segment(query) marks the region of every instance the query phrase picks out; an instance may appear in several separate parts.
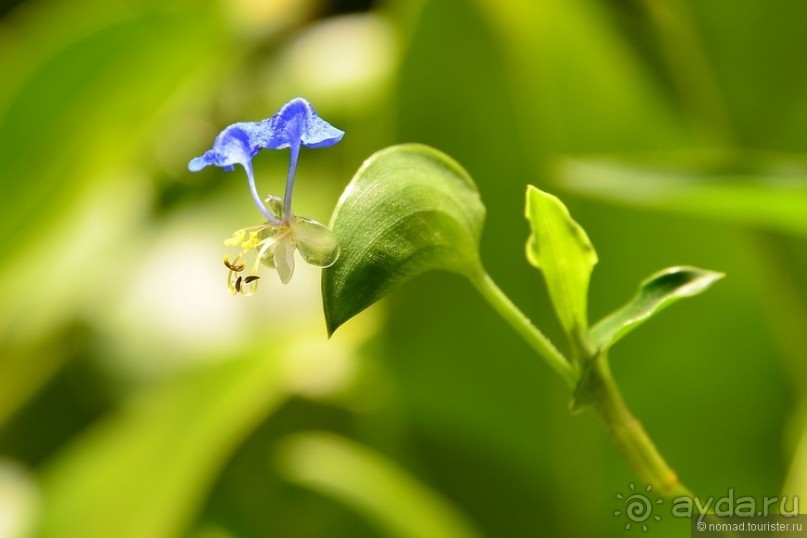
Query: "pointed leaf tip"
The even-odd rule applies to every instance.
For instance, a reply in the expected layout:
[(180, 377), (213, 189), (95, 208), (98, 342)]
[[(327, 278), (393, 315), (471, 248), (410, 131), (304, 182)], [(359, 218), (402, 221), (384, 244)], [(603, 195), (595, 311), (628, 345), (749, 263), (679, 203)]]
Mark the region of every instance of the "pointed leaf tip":
[(606, 350), (631, 331), (671, 304), (683, 298), (695, 296), (703, 292), (718, 280), (724, 277), (723, 273), (687, 266), (675, 266), (663, 270), (652, 275), (642, 282), (636, 295), (630, 302), (597, 323), (590, 331), (591, 339), (598, 349)]
[(360, 168), (345, 190), (332, 217), (331, 226), (339, 242), (340, 254), (336, 262), (322, 272), (322, 295), (328, 331), (330, 335), (342, 324), (400, 285), (427, 271), (442, 270), (469, 275), (479, 269), (478, 247), (485, 214), (485, 210), (474, 182), (463, 168), (448, 156), (430, 147), (416, 144), (405, 144), (384, 149), (371, 156)]
[(584, 333), (587, 329), (587, 296), (590, 277), (594, 266), (598, 260), (597, 255), (585, 231), (570, 215), (565, 205), (556, 197), (531, 185), (527, 187), (525, 215), (530, 224), (530, 236), (526, 246), (526, 255), (529, 262), (542, 271), (554, 309), (567, 334)]

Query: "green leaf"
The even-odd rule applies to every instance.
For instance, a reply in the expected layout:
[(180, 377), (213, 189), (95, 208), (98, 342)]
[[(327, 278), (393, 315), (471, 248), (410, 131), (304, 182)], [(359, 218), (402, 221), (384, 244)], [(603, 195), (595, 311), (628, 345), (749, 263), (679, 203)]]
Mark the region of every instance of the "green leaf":
[(377, 526), (382, 536), (416, 536), (450, 538), (468, 538), (480, 536), (473, 527), (449, 501), (420, 482), (383, 455), (344, 438), (323, 431), (294, 434), (281, 441), (279, 452), (280, 470), (288, 479), (335, 499), (363, 514)]
[[(669, 104), (669, 97), (661, 91), (647, 62), (646, 50), (639, 49), (626, 38), (624, 31), (609, 13), (609, 7), (599, 2), (556, 2), (545, 0), (481, 0), (473, 4), (483, 10), (486, 24), (498, 40), (492, 45), (503, 57), (502, 62), (509, 67), (504, 74), (513, 89), (521, 130), (514, 143), (519, 143), (533, 155), (550, 146), (562, 151), (571, 148), (649, 148), (672, 144), (686, 136), (685, 123)], [(675, 27), (680, 28), (676, 9), (665, 4), (665, 24), (675, 19)], [(637, 8), (632, 14), (638, 23), (645, 8)], [(700, 66), (690, 52), (687, 65)], [(592, 118), (604, 128), (591, 129)], [(677, 36), (673, 31), (661, 34)], [(687, 84), (698, 84), (688, 78)], [(684, 48), (678, 41), (673, 46)]]
[(677, 266), (662, 270), (643, 281), (636, 296), (627, 304), (598, 322), (590, 331), (591, 340), (599, 350), (606, 350), (628, 333), (671, 304), (683, 298), (698, 295), (707, 289), (715, 282), (723, 277), (723, 273), (685, 266)]
[(256, 426), (288, 398), (280, 361), (260, 357), (235, 359), (211, 366), (151, 388), (89, 428), (48, 464), (42, 478), (43, 508), (38, 536), (42, 538), (128, 538), (178, 536), (204, 503), (205, 497), (230, 456)]
[(559, 199), (532, 186), (527, 187), (526, 216), (530, 224), (531, 234), (526, 247), (527, 258), (532, 265), (540, 269), (544, 276), (553, 305), (563, 327), (569, 335), (584, 334), (588, 327), (587, 316), (587, 296), (590, 277), (594, 266), (598, 261), (596, 253), (584, 230), (571, 217), (566, 207)]
[(340, 255), (335, 264), (323, 271), (322, 280), (323, 302), (328, 330), (330, 335), (341, 325), (398, 286), (427, 271), (444, 270), (471, 276), (481, 271), (478, 247), (485, 214), (485, 210), (474, 182), (465, 170), (452, 159), (439, 151), (423, 145), (408, 144), (387, 148), (372, 155), (360, 168), (344, 192), (338, 203), (331, 221), (331, 227), (339, 241)]
[(807, 162), (803, 157), (770, 157), (763, 155), (741, 153), (723, 155), (674, 154), (635, 159), (606, 158), (570, 159), (563, 162), (559, 169), (559, 180), (572, 191), (595, 198), (631, 206), (692, 216), (722, 220), (739, 224), (803, 235), (807, 234)]

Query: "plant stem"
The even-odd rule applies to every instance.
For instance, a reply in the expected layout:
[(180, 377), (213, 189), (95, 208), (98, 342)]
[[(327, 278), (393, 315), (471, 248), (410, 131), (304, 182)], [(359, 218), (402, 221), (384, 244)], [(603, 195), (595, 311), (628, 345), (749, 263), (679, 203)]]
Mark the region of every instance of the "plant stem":
[(662, 495), (668, 498), (674, 498), (683, 496), (692, 497), (692, 493), (680, 482), (676, 474), (663, 458), (639, 421), (632, 415), (612, 377), (606, 354), (602, 353), (590, 359), (593, 361), (584, 381), (587, 394), (586, 402), (590, 404), (603, 422), (610, 436), (636, 475), (644, 482), (651, 485)]
[[(591, 406), (601, 419), (612, 439), (636, 475), (644, 482), (651, 485), (663, 496), (673, 498), (692, 495), (661, 455), (639, 421), (632, 415), (612, 377), (606, 354), (602, 353), (585, 358), (583, 362), (588, 365), (582, 381), (575, 369), (540, 330), (533, 325), (496, 284), (482, 268), (470, 279), (478, 291), (494, 309), (563, 379), (580, 396), (586, 399), (580, 403)], [(578, 388), (579, 379), (582, 386)]]
[(552, 369), (556, 371), (572, 389), (577, 385), (578, 375), (564, 356), (558, 351), (547, 337), (537, 328), (531, 322), (515, 305), (494, 282), (483, 268), (470, 280), (483, 297), (494, 309), (549, 365)]

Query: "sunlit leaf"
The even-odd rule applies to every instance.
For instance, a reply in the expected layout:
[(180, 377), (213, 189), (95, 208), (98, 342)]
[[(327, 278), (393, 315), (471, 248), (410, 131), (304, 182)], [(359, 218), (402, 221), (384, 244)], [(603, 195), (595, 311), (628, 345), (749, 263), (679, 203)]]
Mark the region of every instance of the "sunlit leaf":
[[(5, 17), (0, 32), (0, 128), (1, 198), (8, 201), (0, 217), (0, 303), (4, 312), (13, 312), (13, 316), (0, 316), (3, 352), (0, 361), (0, 420), (5, 420), (44, 384), (74, 351), (69, 345), (46, 355), (37, 339), (55, 340), (60, 327), (74, 327), (69, 318), (90, 301), (88, 290), (105, 288), (123, 277), (115, 271), (88, 271), (87, 259), (106, 265), (111, 258), (120, 258), (120, 246), (136, 243), (134, 222), (143, 222), (145, 204), (151, 204), (157, 179), (165, 174), (155, 156), (159, 147), (165, 157), (197, 130), (174, 120), (186, 116), (206, 82), (200, 75), (213, 72), (222, 77), (230, 63), (232, 49), (218, 8), (212, 5), (185, 6), (177, 2), (125, 4), (114, 2), (74, 2), (50, 1), (29, 3)], [(46, 314), (39, 306), (43, 300), (49, 305)], [(38, 282), (34, 290), (29, 290), (28, 281)], [(46, 279), (47, 274), (59, 274), (58, 279)]]
[(643, 281), (636, 296), (625, 305), (597, 323), (590, 331), (591, 339), (598, 349), (604, 350), (610, 347), (625, 335), (671, 304), (683, 298), (698, 295), (707, 289), (715, 282), (723, 277), (722, 273), (691, 267), (680, 266), (664, 269)]
[(673, 154), (663, 157), (634, 160), (611, 158), (569, 159), (559, 167), (559, 178), (564, 186), (576, 192), (600, 199), (632, 206), (715, 219), (803, 235), (807, 234), (807, 161), (803, 158), (769, 158), (749, 156), (698, 156)]
[[(652, 148), (688, 137), (682, 118), (670, 104), (668, 92), (662, 92), (655, 78), (659, 75), (646, 67), (645, 51), (630, 45), (620, 33), (620, 26), (606, 13), (610, 6), (597, 2), (538, 0), (482, 0), (473, 4), (483, 10), (497, 40), (495, 48), (504, 56), (504, 63), (511, 67), (504, 73), (511, 83), (511, 92), (519, 108), (518, 122), (522, 122), (522, 130), (514, 143), (522, 144), (531, 156), (540, 155), (547, 145), (566, 149), (595, 148)], [(641, 7), (631, 12), (636, 18)], [(690, 53), (690, 65), (695, 60)]]
[(65, 538), (129, 538), (177, 536), (202, 502), (208, 489), (231, 453), (266, 415), (282, 401), (285, 395), (278, 361), (261, 358), (227, 362), (151, 390), (93, 427), (59, 455), (45, 472), (43, 481), (44, 505), (38, 536)]
[(417, 480), (384, 456), (344, 438), (332, 434), (315, 432), (297, 434), (284, 440), (281, 445), (279, 463), (281, 471), (291, 480), (337, 500), (361, 513), (377, 526), (383, 536), (397, 536), (455, 538), (463, 538), (479, 536), (468, 521), (445, 499)]
[[(0, 91), (0, 160), (3, 164), (4, 176), (17, 180), (0, 182), (0, 196), (15, 200), (0, 217), (0, 243), (18, 250), (21, 238), (40, 229), (26, 225), (33, 207), (41, 218), (54, 217), (70, 205), (82, 188), (100, 179), (110, 180), (103, 173), (141, 159), (151, 140), (161, 108), (178, 89), (197, 82), (199, 73), (218, 65), (227, 47), (213, 9), (162, 10), (146, 5), (136, 7), (73, 5), (62, 15), (55, 15), (47, 10), (29, 10), (23, 20), (22, 43), (0, 49), (0, 67), (17, 63), (38, 62), (21, 69), (3, 71), (17, 91), (5, 97)], [(44, 20), (61, 16), (72, 20), (97, 19), (98, 28), (74, 34), (58, 30), (51, 35), (40, 36), (45, 43), (32, 45), (36, 49), (53, 49), (47, 54), (29, 56), (26, 42), (41, 31), (37, 24), (49, 26)], [(91, 12), (101, 9), (105, 14), (98, 16)]]
[(448, 156), (428, 146), (410, 144), (391, 147), (378, 152), (365, 161), (344, 192), (333, 215), (331, 226), (339, 242), (340, 256), (334, 265), (323, 271), (322, 284), (324, 309), (329, 333), (333, 333), (343, 323), (366, 308), (399, 285), (427, 271), (444, 270), (469, 275), (476, 274), (480, 268), (478, 247), (485, 211), (475, 185), (467, 172)]
[(543, 273), (554, 308), (563, 326), (568, 334), (583, 334), (587, 329), (587, 295), (590, 276), (597, 259), (596, 253), (584, 230), (571, 217), (566, 207), (559, 199), (532, 186), (527, 187), (526, 216), (530, 224), (531, 234), (527, 244), (526, 252), (529, 262)]

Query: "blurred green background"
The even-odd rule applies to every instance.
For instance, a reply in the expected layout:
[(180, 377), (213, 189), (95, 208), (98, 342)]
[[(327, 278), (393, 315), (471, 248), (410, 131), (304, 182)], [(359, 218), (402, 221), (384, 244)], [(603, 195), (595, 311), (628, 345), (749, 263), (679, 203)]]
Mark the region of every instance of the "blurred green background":
[[(566, 388), (459, 277), (426, 274), (350, 322), (327, 341), (320, 301), (318, 271), (302, 266), (286, 288), (271, 274), (255, 298), (232, 298), (226, 289), (222, 242), (237, 228), (258, 223), (241, 171), (188, 173), (187, 161), (209, 148), (217, 132), (229, 123), (266, 118), (293, 96), (306, 96), (325, 119), (348, 132), (339, 146), (302, 155), (295, 196), (297, 212), (325, 222), (351, 175), (370, 153), (396, 142), (423, 142), (451, 154), (474, 175), (488, 210), (481, 255), (494, 279), (556, 341), (562, 340), (539, 275), (524, 261), (523, 193), (528, 182), (562, 196), (599, 251), (588, 310), (595, 320), (629, 299), (640, 279), (667, 265), (690, 264), (726, 272), (728, 277), (704, 296), (675, 306), (612, 351), (613, 368), (627, 400), (683, 481), (701, 497), (802, 495), (807, 503), (807, 248), (807, 66), (807, 3), (784, 0), (564, 0), (410, 0), (388, 1), (266, 0), (174, 1), (28, 0), (0, 5), (0, 449), (0, 538), (320, 537), (627, 536), (619, 498), (636, 480), (591, 414), (571, 416)], [(254, 160), (260, 190), (281, 194), (287, 155), (264, 151)], [(663, 510), (648, 535), (688, 536), (688, 523)]]

